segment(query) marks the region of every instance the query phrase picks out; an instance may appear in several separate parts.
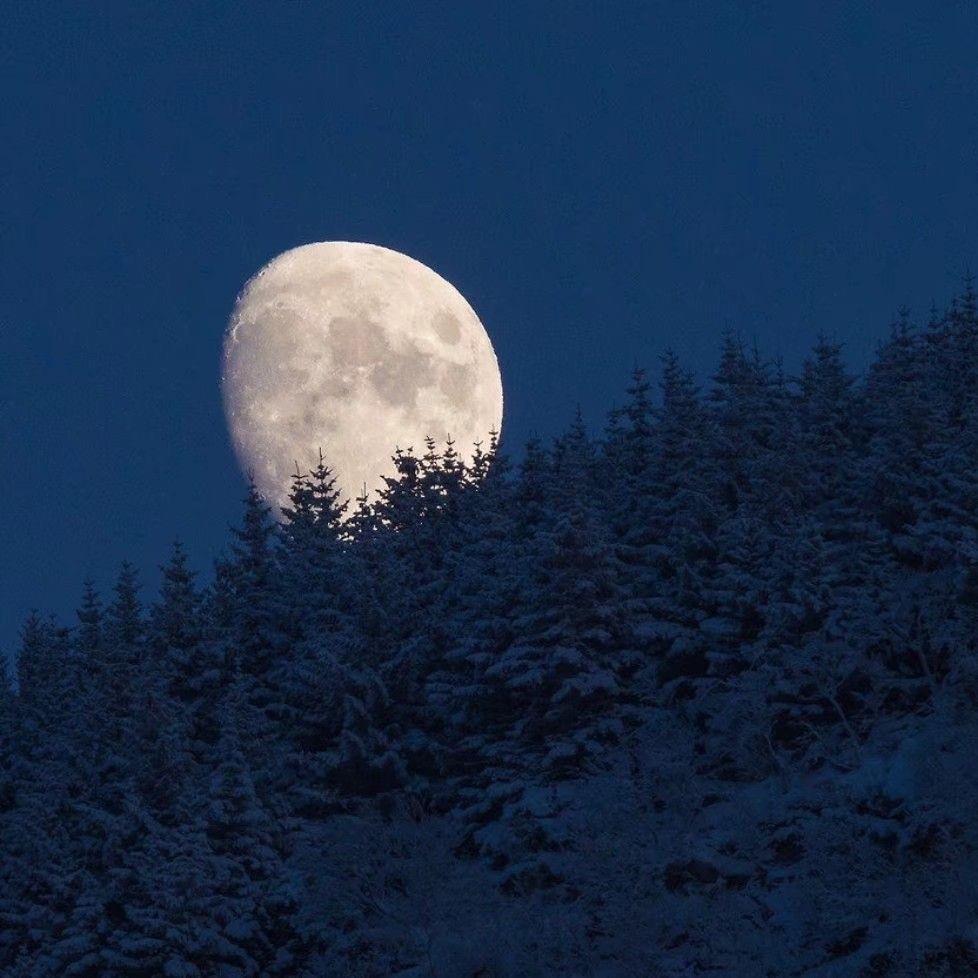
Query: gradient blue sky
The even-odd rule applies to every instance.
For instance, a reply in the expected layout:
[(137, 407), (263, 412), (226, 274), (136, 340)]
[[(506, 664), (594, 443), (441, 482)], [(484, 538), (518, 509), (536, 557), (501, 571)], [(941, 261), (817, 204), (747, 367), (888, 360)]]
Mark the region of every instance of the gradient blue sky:
[(123, 556), (141, 566), (150, 596), (170, 541), (179, 534), (202, 571), (223, 544), (244, 487), (226, 436), (218, 385), (219, 340), (236, 292), (253, 272), (281, 250), (313, 240), (348, 239), (380, 243), (419, 258), (458, 286), (484, 320), (499, 354), (506, 396), (505, 434), (514, 448), (532, 431), (555, 434), (579, 404), (596, 428), (637, 362), (651, 364), (670, 345), (706, 377), (724, 328), (735, 327), (796, 367), (820, 327), (845, 342), (852, 366), (861, 368), (901, 302), (923, 316), (932, 300), (944, 303), (974, 260), (978, 200), (978, 8), (973, 4), (674, 3), (602, 4), (32, 3), (7, 4), (0, 46), (4, 112), (0, 116), (0, 449), (0, 646), (11, 649), (19, 622), (32, 605), (70, 615), (86, 574), (105, 588)]

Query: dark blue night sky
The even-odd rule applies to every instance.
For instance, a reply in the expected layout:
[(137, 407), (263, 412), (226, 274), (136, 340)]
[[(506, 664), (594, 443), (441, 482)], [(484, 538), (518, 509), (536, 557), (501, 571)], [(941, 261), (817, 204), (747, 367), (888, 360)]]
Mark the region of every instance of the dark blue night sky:
[(86, 573), (100, 584), (124, 556), (136, 562), (150, 586), (171, 539), (182, 536), (197, 567), (206, 568), (239, 511), (243, 485), (227, 439), (218, 386), (219, 341), (236, 292), (274, 254), (310, 240), (349, 239), (380, 243), (419, 258), (455, 284), (479, 312), (497, 348), (506, 394), (505, 436), (514, 452), (531, 432), (555, 434), (580, 403), (588, 423), (598, 429), (636, 362), (651, 365), (670, 346), (703, 377), (713, 369), (722, 330), (734, 327), (795, 368), (820, 329), (845, 343), (850, 364), (862, 368), (901, 302), (923, 319), (932, 300), (944, 305), (975, 256), (978, 75), (973, 57), (978, 15), (973, 5), (888, 3), (875, 9), (796, 3), (400, 5), (400, 10), (317, 4), (11, 4), (4, 13), (0, 204), (3, 222), (0, 444), (3, 448), (0, 643), (9, 650), (31, 605), (70, 613)]

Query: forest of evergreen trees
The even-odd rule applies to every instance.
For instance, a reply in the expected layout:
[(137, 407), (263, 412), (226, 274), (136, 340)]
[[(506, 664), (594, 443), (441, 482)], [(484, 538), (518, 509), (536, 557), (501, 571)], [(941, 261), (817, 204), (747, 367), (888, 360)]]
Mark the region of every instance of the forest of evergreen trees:
[(532, 439), (514, 464), (489, 439), (465, 465), (452, 443), (397, 453), (397, 475), (376, 498), (342, 502), (324, 457), (315, 471), (297, 474), (280, 523), (251, 488), (240, 524), (206, 584), (196, 578), (179, 543), (165, 563), (159, 595), (144, 595), (133, 567), (124, 563), (110, 595), (86, 584), (72, 625), (35, 613), (24, 623), (14, 674), (0, 686), (0, 974), (25, 978), (319, 976), (485, 978), (544, 976), (978, 975), (978, 301), (970, 283), (947, 311), (918, 326), (902, 313), (863, 377), (851, 376), (838, 345), (820, 336), (797, 378), (727, 334), (715, 373), (702, 390), (672, 353), (654, 378), (638, 369), (598, 438), (578, 418), (550, 445)]

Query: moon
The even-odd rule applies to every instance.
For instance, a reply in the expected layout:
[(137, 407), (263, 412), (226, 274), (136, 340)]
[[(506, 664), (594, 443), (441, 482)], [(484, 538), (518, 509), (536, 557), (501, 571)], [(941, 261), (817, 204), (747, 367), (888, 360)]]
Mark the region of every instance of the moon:
[(222, 384), (225, 413), (237, 458), (267, 502), (277, 510), (285, 506), (296, 464), (305, 472), (317, 464), (321, 448), (344, 499), (379, 490), (396, 473), (392, 458), (396, 448), (423, 453), (425, 435), (442, 444), (451, 436), (461, 457), (470, 462), (474, 445), (502, 427), (503, 396), (500, 371), (489, 336), (473, 309), (455, 288), (426, 265), (394, 250), (371, 244), (339, 241), (308, 244), (283, 252), (250, 278), (237, 299), (223, 341)]

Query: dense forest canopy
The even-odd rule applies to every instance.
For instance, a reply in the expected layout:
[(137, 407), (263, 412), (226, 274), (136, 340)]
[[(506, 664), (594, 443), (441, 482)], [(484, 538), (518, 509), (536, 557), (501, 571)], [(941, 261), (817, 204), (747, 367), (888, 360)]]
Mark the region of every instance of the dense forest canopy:
[(849, 374), (838, 345), (821, 335), (796, 378), (729, 333), (704, 390), (671, 352), (654, 377), (639, 368), (598, 438), (577, 417), (552, 444), (532, 440), (514, 465), (490, 436), (466, 465), (452, 442), (397, 452), (397, 475), (375, 499), (340, 500), (326, 454), (312, 472), (295, 474), (288, 508), (277, 521), (252, 486), (228, 549), (203, 587), (178, 543), (164, 565), (160, 593), (145, 601), (134, 568), (124, 563), (108, 596), (86, 584), (71, 627), (36, 612), (24, 624), (15, 673), (0, 686), (0, 974), (15, 976), (351, 976), (820, 975), (912, 976), (978, 974), (978, 761), (978, 307), (970, 281), (948, 310), (917, 326), (902, 312), (863, 378)]

